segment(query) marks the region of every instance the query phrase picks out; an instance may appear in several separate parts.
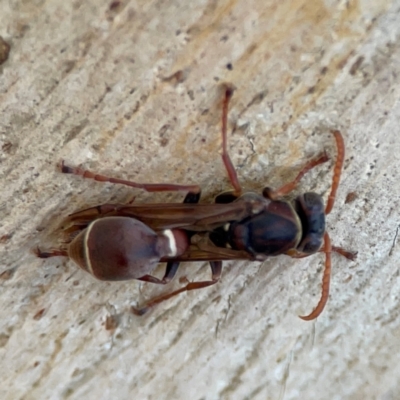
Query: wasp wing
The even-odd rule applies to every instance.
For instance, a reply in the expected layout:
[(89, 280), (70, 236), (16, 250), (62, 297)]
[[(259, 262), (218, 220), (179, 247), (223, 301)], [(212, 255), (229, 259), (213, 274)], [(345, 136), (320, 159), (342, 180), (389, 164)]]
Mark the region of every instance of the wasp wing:
[(70, 215), (67, 220), (77, 226), (84, 227), (97, 218), (112, 216), (124, 216), (137, 219), (141, 221), (153, 229), (158, 230), (180, 228), (195, 231), (208, 231), (232, 221), (238, 221), (259, 212), (264, 208), (267, 201), (261, 198), (256, 200), (239, 199), (234, 202), (226, 204), (206, 204), (172, 203), (136, 204), (129, 205), (121, 204), (105, 204), (83, 210)]
[(226, 248), (217, 247), (212, 245), (198, 247), (196, 246), (191, 246), (186, 252), (179, 256), (171, 258), (173, 259), (165, 258), (161, 259), (160, 262), (175, 261), (189, 262), (196, 261), (216, 261), (239, 260), (254, 260), (254, 257), (250, 254), (244, 251), (237, 250)]

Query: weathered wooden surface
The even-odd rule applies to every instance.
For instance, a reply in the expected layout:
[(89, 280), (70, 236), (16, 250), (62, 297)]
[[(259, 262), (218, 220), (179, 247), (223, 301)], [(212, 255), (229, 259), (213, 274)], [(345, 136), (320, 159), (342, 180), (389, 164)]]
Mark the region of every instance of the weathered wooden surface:
[[(11, 46), (9, 58), (0, 68), (0, 127), (1, 155), (0, 232), (1, 242), (0, 339), (1, 399), (331, 399), (400, 399), (399, 243), (400, 65), (400, 1), (242, 1), (125, 1), (110, 10), (111, 1), (41, 1), (29, 2), (0, 0), (0, 34)], [(334, 156), (335, 150), (329, 128), (340, 128), (345, 136), (347, 151), (344, 173), (335, 208), (328, 218), (328, 229), (335, 244), (360, 251), (356, 263), (333, 256), (332, 291), (326, 310), (315, 323), (302, 322), (296, 315), (310, 312), (319, 299), (323, 258), (320, 254), (300, 261), (281, 256), (263, 263), (226, 263), (221, 283), (211, 288), (179, 296), (140, 319), (128, 313), (130, 306), (168, 289), (149, 284), (98, 282), (63, 259), (37, 260), (30, 251), (39, 243), (48, 245), (63, 216), (78, 209), (103, 202), (123, 202), (136, 195), (136, 201), (179, 200), (179, 195), (151, 195), (59, 174), (54, 166), (61, 158), (106, 173), (145, 182), (169, 181), (201, 184), (205, 202), (229, 187), (219, 155), (219, 82), (232, 82), (236, 87), (229, 122), (237, 127), (228, 144), (243, 185), (249, 188), (278, 185), (290, 179), (304, 161), (324, 148)], [(314, 190), (326, 195), (331, 181), (330, 164), (307, 174), (298, 191)], [(185, 265), (179, 274), (192, 280), (209, 276), (208, 266)], [(104, 322), (114, 316), (119, 327), (106, 331)], [(357, 193), (353, 202), (344, 202), (350, 191)]]

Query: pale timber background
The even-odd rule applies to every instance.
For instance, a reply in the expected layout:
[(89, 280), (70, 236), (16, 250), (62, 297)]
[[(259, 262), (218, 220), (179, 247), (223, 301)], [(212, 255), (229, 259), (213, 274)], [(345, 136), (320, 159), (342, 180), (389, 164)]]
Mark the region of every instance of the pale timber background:
[[(239, 0), (235, 1), (130, 1), (0, 0), (0, 35), (12, 46), (8, 60), (0, 66), (0, 127), (1, 152), (0, 235), (1, 239), (0, 340), (0, 399), (7, 399), (299, 399), (400, 399), (400, 245), (397, 239), (400, 223), (400, 0), (310, 1)], [(333, 255), (332, 290), (325, 312), (314, 322), (302, 322), (296, 315), (310, 312), (319, 300), (323, 255), (297, 260), (282, 256), (263, 263), (226, 262), (221, 282), (214, 287), (176, 297), (141, 319), (129, 313), (130, 306), (180, 285), (178, 279), (169, 288), (136, 282), (106, 283), (97, 281), (65, 259), (38, 260), (29, 251), (38, 244), (51, 245), (54, 232), (66, 214), (102, 202), (126, 202), (135, 195), (137, 201), (180, 201), (183, 195), (154, 195), (58, 173), (56, 163), (61, 159), (109, 174), (144, 182), (199, 183), (203, 189), (203, 201), (212, 201), (214, 194), (230, 188), (220, 159), (219, 84), (227, 81), (237, 86), (230, 113), (230, 151), (244, 187), (252, 189), (279, 185), (291, 179), (305, 161), (325, 148), (334, 158), (336, 150), (328, 129), (341, 128), (348, 150), (335, 208), (326, 222), (334, 243), (360, 252), (355, 263)], [(297, 192), (312, 190), (327, 196), (332, 172), (332, 163), (317, 168), (305, 177)], [(183, 265), (179, 275), (198, 280), (210, 276), (207, 264)]]

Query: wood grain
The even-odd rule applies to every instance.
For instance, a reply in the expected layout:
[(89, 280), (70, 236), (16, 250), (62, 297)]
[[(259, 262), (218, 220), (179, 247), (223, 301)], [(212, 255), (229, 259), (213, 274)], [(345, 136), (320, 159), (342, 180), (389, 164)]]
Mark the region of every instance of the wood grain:
[[(400, 399), (400, 312), (399, 304), (400, 150), (400, 0), (330, 1), (215, 0), (201, 1), (69, 1), (53, 0), (29, 2), (1, 1), (0, 35), (10, 46), (9, 58), (0, 67), (0, 240), (0, 367), (2, 372), (1, 399), (288, 399)], [(305, 323), (296, 316), (309, 313), (319, 300), (323, 259), (320, 254), (299, 261), (282, 256), (260, 263), (226, 263), (219, 285), (172, 299), (141, 319), (129, 313), (130, 306), (180, 285), (178, 279), (167, 289), (137, 282), (115, 283), (98, 282), (62, 258), (45, 261), (36, 259), (30, 250), (36, 246), (55, 244), (56, 232), (64, 216), (82, 208), (106, 202), (143, 201), (179, 201), (180, 195), (152, 195), (60, 174), (55, 167), (61, 159), (107, 174), (143, 182), (171, 182), (202, 185), (204, 202), (229, 186), (220, 157), (220, 82), (229, 82), (236, 86), (229, 118), (229, 149), (243, 186), (253, 190), (278, 186), (293, 178), (303, 162), (324, 149), (334, 158), (335, 148), (329, 129), (341, 129), (346, 143), (345, 166), (336, 204), (326, 223), (333, 243), (360, 252), (355, 263), (333, 256), (332, 287), (326, 310), (315, 323)], [(333, 163), (317, 168), (304, 178), (298, 190), (328, 194)], [(197, 280), (209, 276), (209, 267), (200, 264), (182, 266), (179, 276)]]

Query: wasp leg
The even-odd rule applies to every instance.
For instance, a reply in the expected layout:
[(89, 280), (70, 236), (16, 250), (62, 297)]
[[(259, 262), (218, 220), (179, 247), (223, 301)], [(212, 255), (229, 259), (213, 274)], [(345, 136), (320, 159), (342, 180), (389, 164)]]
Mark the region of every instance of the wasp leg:
[[(327, 204), (325, 210), (326, 215), (330, 213), (334, 204), (338, 187), (339, 186), (341, 173), (344, 161), (345, 151), (343, 137), (340, 132), (336, 130), (331, 132), (334, 136), (336, 143), (337, 151), (337, 155), (335, 163), (330, 195), (329, 193)], [(287, 184), (276, 190), (267, 187), (263, 191), (263, 196), (269, 199), (274, 200), (289, 193), (294, 190), (301, 178), (310, 170), (316, 166), (329, 160), (329, 158), (325, 152), (317, 157), (309, 161), (301, 170), (295, 179)]]
[(332, 249), (331, 242), (329, 236), (327, 232), (325, 232), (324, 237), (324, 248), (323, 250), (325, 254), (325, 267), (323, 275), (322, 284), (322, 290), (320, 299), (317, 305), (313, 311), (309, 315), (303, 316), (299, 316), (302, 320), (309, 321), (315, 319), (321, 314), (327, 302), (329, 295), (330, 284), (331, 266), (331, 255)]
[(40, 258), (47, 258), (59, 256), (63, 256), (68, 257), (68, 253), (66, 250), (62, 249), (52, 249), (47, 251), (43, 251), (38, 248), (37, 248), (33, 250), (36, 256)]
[(242, 189), (237, 176), (237, 173), (234, 167), (228, 152), (227, 145), (227, 128), (228, 108), (231, 97), (232, 98), (234, 87), (231, 85), (224, 84), (224, 88), (225, 92), (224, 95), (222, 107), (222, 152), (221, 156), (230, 181), (234, 189), (235, 194), (238, 196), (242, 193)]
[(166, 267), (166, 271), (163, 278), (161, 279), (155, 277), (151, 275), (144, 275), (144, 276), (137, 279), (137, 280), (158, 284), (166, 284), (170, 282), (174, 277), (177, 271), (180, 264), (180, 262), (176, 261), (172, 261), (168, 262)]
[(231, 191), (227, 191), (220, 194), (215, 197), (214, 202), (218, 204), (226, 204), (230, 203), (234, 201), (241, 195), (242, 191), (237, 175), (237, 173), (230, 158), (227, 146), (227, 124), (228, 110), (229, 102), (233, 94), (234, 88), (229, 85), (225, 85), (225, 90), (222, 109), (222, 152), (221, 156), (231, 184), (235, 190)]
[(71, 167), (64, 164), (64, 161), (62, 161), (60, 166), (61, 168), (61, 172), (70, 174), (79, 175), (85, 178), (92, 179), (96, 181), (113, 183), (120, 184), (131, 187), (142, 189), (148, 192), (178, 191), (185, 191), (193, 193), (197, 193), (200, 192), (200, 187), (197, 185), (182, 185), (166, 183), (158, 183), (154, 184), (148, 183), (139, 183), (122, 179), (110, 177), (103, 175), (97, 174), (88, 170), (83, 169), (79, 167)]
[[(331, 246), (331, 251), (336, 253), (352, 261), (356, 260), (357, 256), (358, 253), (356, 252), (349, 251), (341, 247), (333, 246)], [(304, 258), (309, 256), (313, 254), (307, 254), (300, 252), (296, 250), (289, 250), (287, 254), (291, 257), (294, 258)], [(324, 252), (326, 251), (322, 248), (317, 252)]]
[[(333, 246), (332, 247), (332, 252), (334, 252), (352, 261), (356, 260), (357, 256), (357, 252), (354, 252), (348, 251), (341, 247)], [(320, 250), (320, 252), (323, 252), (325, 250)]]
[(131, 311), (136, 315), (143, 315), (156, 305), (165, 301), (177, 295), (186, 291), (194, 290), (204, 288), (213, 285), (218, 282), (221, 276), (222, 268), (222, 261), (211, 261), (210, 264), (212, 272), (212, 280), (206, 281), (192, 282), (181, 288), (168, 294), (162, 295), (150, 301), (143, 307), (139, 308), (131, 307)]
[[(329, 236), (327, 232), (325, 232), (324, 239), (324, 247), (319, 250), (319, 252), (324, 252), (326, 256), (325, 264), (325, 268), (323, 276), (322, 287), (322, 292), (320, 300), (316, 308), (307, 316), (300, 316), (301, 319), (308, 321), (316, 318), (320, 315), (324, 308), (328, 298), (329, 294), (329, 290), (331, 267), (331, 253), (334, 252), (350, 260), (355, 261), (358, 252), (351, 252), (344, 249), (336, 246), (332, 246), (330, 240)], [(293, 258), (302, 258), (310, 256), (310, 254), (306, 254), (295, 250), (290, 250), (287, 254)]]
[(274, 190), (268, 187), (264, 188), (263, 193), (264, 197), (272, 200), (276, 200), (279, 198), (288, 194), (295, 189), (297, 185), (303, 176), (309, 171), (313, 168), (323, 163), (328, 162), (329, 158), (325, 151), (321, 154), (307, 162), (300, 171), (294, 180), (284, 185), (278, 189)]

